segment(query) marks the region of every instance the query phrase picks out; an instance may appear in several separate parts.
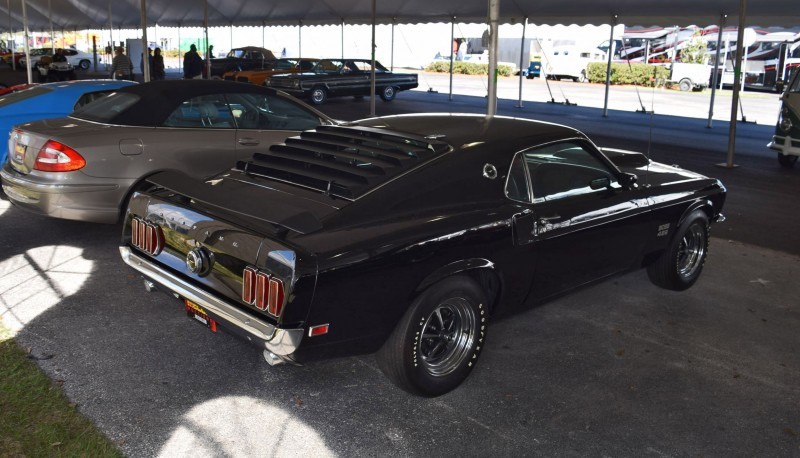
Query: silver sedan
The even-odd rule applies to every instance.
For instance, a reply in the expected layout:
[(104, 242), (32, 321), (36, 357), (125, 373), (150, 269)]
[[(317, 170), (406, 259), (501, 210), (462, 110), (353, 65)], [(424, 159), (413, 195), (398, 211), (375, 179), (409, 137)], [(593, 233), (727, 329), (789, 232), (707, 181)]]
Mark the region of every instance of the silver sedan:
[(47, 216), (93, 222), (115, 223), (131, 193), (141, 186), (146, 177), (158, 171), (176, 170), (201, 178), (229, 169), (239, 159), (248, 159), (254, 154), (300, 131), (335, 122), (321, 113), (286, 94), (254, 85), (218, 80), (166, 80), (127, 87), (75, 111), (69, 117), (33, 122), (15, 126), (9, 137), (9, 157), (0, 174), (3, 189), (10, 200), (19, 207)]

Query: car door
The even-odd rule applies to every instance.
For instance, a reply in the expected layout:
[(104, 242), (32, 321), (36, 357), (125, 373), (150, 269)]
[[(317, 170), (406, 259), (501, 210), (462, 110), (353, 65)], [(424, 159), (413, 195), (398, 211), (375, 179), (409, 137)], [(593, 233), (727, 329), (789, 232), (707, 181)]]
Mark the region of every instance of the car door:
[(514, 162), (524, 165), (525, 191), (507, 189), (507, 194), (528, 196), (529, 201), (523, 211), (514, 218), (514, 229), (517, 246), (535, 263), (529, 296), (539, 299), (563, 292), (569, 289), (630, 268), (643, 250), (649, 218), (647, 198), (644, 190), (634, 186), (624, 187), (619, 182), (619, 172), (587, 141), (577, 139), (549, 144), (518, 153), (522, 159)]
[(315, 128), (321, 123), (321, 119), (314, 113), (309, 111), (289, 98), (275, 94), (253, 93), (244, 93), (227, 93), (227, 100), (236, 126), (235, 141), (239, 158), (249, 158), (254, 152), (266, 150), (270, 145), (284, 141), (287, 137), (295, 135), (301, 131)]

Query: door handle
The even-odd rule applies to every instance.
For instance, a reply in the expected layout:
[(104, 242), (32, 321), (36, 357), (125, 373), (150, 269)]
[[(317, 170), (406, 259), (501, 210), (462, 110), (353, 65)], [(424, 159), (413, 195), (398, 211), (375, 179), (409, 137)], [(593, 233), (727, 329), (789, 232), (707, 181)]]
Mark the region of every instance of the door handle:
[(258, 139), (249, 137), (242, 137), (238, 139), (238, 143), (241, 145), (246, 146), (256, 146), (260, 144), (260, 142)]

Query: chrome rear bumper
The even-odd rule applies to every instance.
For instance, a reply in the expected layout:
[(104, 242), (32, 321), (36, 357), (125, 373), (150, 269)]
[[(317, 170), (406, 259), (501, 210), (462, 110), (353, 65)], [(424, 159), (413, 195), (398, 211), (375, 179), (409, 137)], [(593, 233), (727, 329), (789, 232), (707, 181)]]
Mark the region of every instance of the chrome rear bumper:
[(123, 261), (143, 275), (149, 280), (182, 298), (186, 299), (203, 308), (206, 313), (226, 329), (255, 344), (272, 354), (274, 358), (265, 357), (271, 365), (281, 361), (290, 362), (292, 353), (298, 348), (302, 340), (304, 333), (304, 329), (283, 329), (249, 315), (230, 304), (202, 290), (195, 288), (188, 284), (178, 276), (162, 268), (145, 257), (141, 256), (126, 246), (121, 246), (120, 251)]

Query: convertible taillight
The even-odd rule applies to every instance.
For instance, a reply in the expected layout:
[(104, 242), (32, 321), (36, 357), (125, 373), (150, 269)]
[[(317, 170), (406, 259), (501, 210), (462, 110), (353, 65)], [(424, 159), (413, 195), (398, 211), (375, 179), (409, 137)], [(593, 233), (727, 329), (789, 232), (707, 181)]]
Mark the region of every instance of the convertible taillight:
[(48, 140), (38, 153), (34, 166), (36, 170), (51, 172), (65, 172), (78, 170), (82, 168), (86, 165), (85, 159), (75, 150), (59, 142), (52, 140)]
[(260, 310), (268, 312), (272, 316), (279, 317), (283, 309), (285, 294), (283, 281), (266, 273), (259, 271), (252, 267), (248, 267), (244, 269), (242, 277), (242, 300), (247, 303), (253, 305)]

